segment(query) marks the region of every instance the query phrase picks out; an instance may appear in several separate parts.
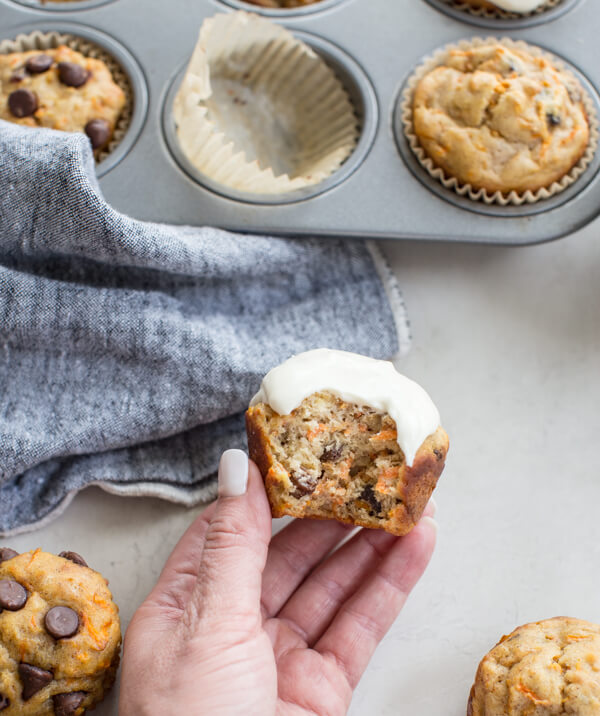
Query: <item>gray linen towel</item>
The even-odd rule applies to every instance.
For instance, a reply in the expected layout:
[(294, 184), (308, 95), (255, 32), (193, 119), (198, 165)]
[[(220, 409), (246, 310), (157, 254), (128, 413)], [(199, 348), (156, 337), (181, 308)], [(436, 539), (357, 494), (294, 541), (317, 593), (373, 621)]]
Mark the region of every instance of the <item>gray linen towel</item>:
[[(322, 345), (386, 358), (407, 349), (410, 339), (401, 295), (377, 249), (357, 241), (270, 238), (232, 234), (216, 229), (143, 223), (116, 212), (104, 201), (97, 182), (89, 142), (84, 135), (28, 129), (0, 121), (0, 534), (6, 535), (41, 525), (59, 514), (76, 492), (91, 484), (126, 495), (152, 495), (190, 505), (215, 496), (215, 469), (222, 449), (245, 446), (242, 413), (266, 370), (295, 353)], [(152, 178), (147, 190), (151, 201)]]

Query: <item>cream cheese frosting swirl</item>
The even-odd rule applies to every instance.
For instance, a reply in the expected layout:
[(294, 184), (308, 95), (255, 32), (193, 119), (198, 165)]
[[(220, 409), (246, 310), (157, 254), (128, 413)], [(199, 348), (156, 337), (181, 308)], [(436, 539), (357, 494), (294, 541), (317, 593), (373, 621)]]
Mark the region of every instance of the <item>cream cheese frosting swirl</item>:
[(491, 0), (493, 4), (506, 11), (523, 14), (528, 13), (533, 11), (546, 2), (548, 0)]
[(439, 413), (428, 394), (420, 385), (397, 372), (392, 363), (348, 352), (328, 349), (316, 349), (293, 356), (267, 373), (258, 392), (249, 404), (266, 403), (279, 415), (287, 415), (299, 406), (304, 399), (316, 392), (328, 391), (347, 402), (364, 405), (389, 414), (396, 423), (398, 445), (403, 452), (408, 466), (412, 465), (417, 451), (425, 439), (436, 431), (440, 424)]

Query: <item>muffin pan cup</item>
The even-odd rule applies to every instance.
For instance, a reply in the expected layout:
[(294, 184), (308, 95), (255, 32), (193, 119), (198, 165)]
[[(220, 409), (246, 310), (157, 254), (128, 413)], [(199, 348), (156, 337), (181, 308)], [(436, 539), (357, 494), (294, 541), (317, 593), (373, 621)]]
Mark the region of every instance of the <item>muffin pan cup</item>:
[[(135, 68), (126, 67), (135, 94), (133, 123), (115, 154), (126, 145), (127, 153), (109, 170), (99, 164), (100, 184), (106, 198), (115, 208), (141, 219), (181, 224), (214, 225), (233, 230), (280, 235), (467, 241), (516, 245), (546, 241), (564, 236), (587, 224), (600, 213), (600, 184), (598, 151), (582, 176), (561, 194), (528, 206), (490, 206), (459, 196), (433, 180), (404, 147), (398, 133), (398, 102), (403, 85), (423, 59), (442, 46), (481, 35), (481, 28), (470, 13), (461, 11), (459, 17), (434, 7), (433, 0), (330, 0), (294, 10), (264, 12), (240, 2), (213, 0), (115, 0), (107, 4), (76, 2), (79, 9), (55, 11), (51, 2), (35, 10), (11, 0), (0, 0), (0, 38), (9, 38), (33, 29), (102, 34), (128, 54)], [(181, 160), (172, 131), (172, 101), (183, 71), (194, 48), (202, 21), (218, 12), (229, 12), (235, 8), (258, 11), (297, 33), (329, 62), (355, 100), (362, 130), (357, 148), (344, 165), (327, 180), (296, 195), (278, 195), (266, 201), (234, 193), (205, 181)], [(486, 35), (522, 40), (565, 59), (597, 103), (596, 88), (600, 87), (600, 65), (594, 61), (594, 49), (600, 20), (600, 4), (588, 0), (563, 0), (564, 4), (536, 16), (535, 26), (528, 19), (499, 21), (498, 27), (486, 24)], [(144, 103), (145, 77), (150, 91), (146, 122), (136, 138), (135, 115)]]

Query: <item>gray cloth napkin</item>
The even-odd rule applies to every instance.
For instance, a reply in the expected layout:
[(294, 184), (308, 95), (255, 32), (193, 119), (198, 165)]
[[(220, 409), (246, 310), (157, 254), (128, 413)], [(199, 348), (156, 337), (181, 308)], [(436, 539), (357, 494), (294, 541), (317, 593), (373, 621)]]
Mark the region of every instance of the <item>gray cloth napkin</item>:
[[(125, 495), (153, 495), (188, 505), (214, 497), (216, 464), (223, 449), (244, 446), (243, 412), (266, 371), (292, 354), (321, 345), (387, 358), (407, 350), (410, 338), (400, 292), (376, 248), (357, 241), (272, 238), (231, 234), (217, 229), (142, 223), (115, 211), (104, 200), (96, 179), (90, 144), (84, 135), (23, 128), (0, 120), (0, 534), (6, 535), (36, 527), (57, 516), (76, 492), (91, 484)], [(152, 193), (152, 177), (148, 179), (149, 201)]]

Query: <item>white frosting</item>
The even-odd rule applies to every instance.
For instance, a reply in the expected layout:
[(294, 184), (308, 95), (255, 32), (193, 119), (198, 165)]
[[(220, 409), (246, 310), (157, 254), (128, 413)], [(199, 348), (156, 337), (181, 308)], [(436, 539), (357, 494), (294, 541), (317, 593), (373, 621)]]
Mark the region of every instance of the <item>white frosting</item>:
[(493, 4), (506, 11), (520, 13), (526, 13), (531, 12), (546, 2), (548, 0), (492, 0)]
[(316, 392), (328, 391), (345, 401), (368, 406), (389, 414), (396, 423), (398, 444), (404, 453), (407, 465), (411, 466), (419, 447), (428, 436), (434, 433), (440, 424), (439, 412), (424, 389), (416, 383), (397, 372), (391, 362), (379, 360), (348, 352), (325, 349), (317, 349), (296, 355), (274, 368), (264, 378), (259, 391), (249, 404), (266, 403), (279, 415), (287, 415), (297, 408), (305, 398)]

